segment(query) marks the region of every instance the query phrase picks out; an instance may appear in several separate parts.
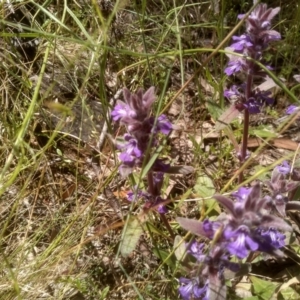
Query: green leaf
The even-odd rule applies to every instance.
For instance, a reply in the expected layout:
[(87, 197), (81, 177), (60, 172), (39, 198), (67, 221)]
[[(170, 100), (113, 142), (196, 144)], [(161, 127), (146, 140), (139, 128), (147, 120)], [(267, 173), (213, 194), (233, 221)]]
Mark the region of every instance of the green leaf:
[(174, 243), (174, 247), (173, 245), (175, 255), (176, 257), (179, 261), (183, 261), (186, 256), (186, 249), (185, 242), (181, 236), (177, 235), (175, 238)]
[(278, 298), (280, 300), (296, 300), (300, 299), (300, 294), (296, 292), (293, 288), (289, 287), (286, 288), (279, 293)]
[(216, 130), (219, 131), (223, 129), (228, 125), (232, 123), (240, 114), (239, 110), (234, 106), (236, 105), (231, 105), (230, 107), (226, 109), (218, 119), (216, 125)]
[(101, 293), (101, 298), (99, 299), (104, 300), (105, 300), (108, 294), (110, 287), (108, 286), (106, 287), (105, 287)]
[(215, 121), (222, 115), (223, 111), (218, 104), (214, 101), (207, 101), (206, 104), (207, 108), (209, 112), (209, 113)]
[(169, 252), (159, 249), (156, 248), (152, 250), (155, 256), (156, 256), (163, 261), (163, 263), (167, 264), (169, 266), (173, 268), (171, 269), (175, 269), (176, 265), (176, 259), (174, 255), (169, 253)]
[(131, 217), (127, 223), (126, 230), (123, 236), (123, 240), (121, 242), (120, 248), (120, 252), (123, 257), (126, 257), (131, 254), (131, 252), (135, 249), (139, 239), (143, 232), (143, 229), (141, 221), (135, 217)]
[(264, 138), (274, 138), (278, 136), (278, 134), (273, 131), (273, 132), (269, 130), (266, 128), (262, 129), (256, 129), (251, 131), (251, 133), (257, 137)]
[(278, 286), (268, 281), (266, 281), (254, 276), (250, 276), (250, 279), (253, 285), (253, 288), (256, 295), (259, 296), (260, 299), (265, 300), (270, 300), (274, 294), (277, 287)]
[[(204, 174), (200, 174), (197, 179), (194, 189), (198, 197), (208, 198), (212, 197), (215, 193), (215, 189), (212, 181), (208, 176)], [(205, 204), (207, 207), (207, 212), (214, 210), (220, 213), (220, 208), (217, 204), (216, 200), (212, 199), (205, 199)], [(199, 202), (199, 205), (201, 205), (201, 202)]]
[(215, 193), (215, 189), (212, 181), (208, 176), (204, 174), (200, 174), (197, 179), (194, 189), (197, 194), (197, 196), (205, 198), (212, 197)]

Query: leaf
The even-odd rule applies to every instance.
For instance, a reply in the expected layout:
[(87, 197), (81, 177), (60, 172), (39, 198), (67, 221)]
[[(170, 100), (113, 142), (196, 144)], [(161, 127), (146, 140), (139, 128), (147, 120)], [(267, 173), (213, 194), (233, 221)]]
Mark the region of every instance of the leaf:
[(194, 170), (194, 168), (190, 166), (187, 166), (183, 165), (181, 166), (171, 166), (165, 171), (164, 172), (164, 173), (173, 174), (178, 174), (187, 175), (193, 172)]
[(257, 137), (264, 138), (274, 138), (278, 136), (278, 134), (271, 131), (266, 128), (262, 129), (256, 129), (251, 131), (251, 133)]
[[(251, 289), (252, 284), (249, 282), (242, 280), (235, 286), (235, 291), (236, 295), (243, 299), (248, 299), (255, 296), (252, 296)], [(260, 300), (258, 299), (260, 298), (256, 297), (257, 300)]]
[(228, 125), (239, 116), (240, 112), (236, 107), (235, 104), (233, 104), (224, 112), (222, 114), (217, 121), (216, 126), (216, 130), (219, 131), (226, 127)]
[(255, 294), (261, 298), (259, 299), (266, 300), (270, 300), (274, 294), (277, 287), (276, 285), (268, 281), (266, 281), (254, 276), (251, 276), (249, 277), (253, 285), (253, 287)]
[(245, 276), (249, 274), (250, 271), (251, 273), (251, 268), (252, 268), (250, 263), (242, 263), (241, 265), (240, 263), (240, 268), (238, 272), (234, 272), (228, 269), (225, 269), (224, 271), (224, 275), (225, 279), (233, 279), (233, 278)]
[[(214, 185), (212, 181), (208, 176), (204, 174), (200, 174), (197, 179), (195, 184), (194, 189), (197, 195), (197, 197), (205, 198), (209, 198), (213, 196), (215, 194), (215, 190)], [(207, 210), (209, 213), (212, 209), (220, 213), (220, 208), (217, 204), (216, 206), (216, 201), (213, 199), (205, 199), (205, 205), (207, 206)], [(199, 205), (201, 204), (199, 201)]]
[(178, 235), (175, 238), (174, 242), (174, 246), (173, 247), (176, 258), (180, 261), (183, 261), (186, 256), (186, 248), (185, 243), (182, 237)]
[(154, 247), (153, 252), (159, 259), (163, 261), (163, 263), (167, 264), (169, 266), (173, 268), (171, 269), (175, 269), (176, 265), (176, 261), (175, 256), (165, 251), (160, 249), (155, 248)]
[(223, 111), (222, 110), (219, 106), (215, 101), (207, 101), (206, 104), (208, 110), (210, 115), (211, 115), (214, 120), (217, 120), (221, 115)]
[(299, 285), (300, 281), (300, 276), (296, 276), (292, 278), (283, 284), (281, 286), (279, 290), (280, 291), (286, 290), (288, 288), (292, 285)]
[(101, 293), (101, 298), (99, 299), (104, 300), (105, 300), (108, 294), (110, 287), (108, 286), (106, 287), (105, 287)]
[(279, 293), (278, 298), (280, 300), (296, 300), (300, 299), (300, 294), (295, 291), (295, 290), (290, 287), (288, 287), (286, 288)]
[(196, 183), (194, 187), (195, 193), (196, 191), (197, 196), (205, 198), (212, 197), (215, 193), (215, 189), (212, 181), (208, 176), (204, 174), (200, 174), (197, 179)]
[(58, 102), (50, 101), (46, 101), (42, 104), (46, 107), (51, 111), (53, 112), (60, 113), (70, 116), (74, 115), (70, 107), (68, 107)]
[(135, 217), (131, 217), (127, 223), (126, 231), (125, 232), (123, 236), (123, 240), (121, 242), (120, 248), (120, 252), (123, 257), (126, 257), (131, 254), (134, 249), (135, 249), (139, 239), (143, 232), (143, 230), (142, 223)]
[(195, 220), (186, 218), (178, 217), (176, 219), (180, 226), (186, 230), (187, 230), (196, 235), (204, 237), (208, 237), (206, 231), (204, 231), (203, 226), (203, 222), (202, 222)]

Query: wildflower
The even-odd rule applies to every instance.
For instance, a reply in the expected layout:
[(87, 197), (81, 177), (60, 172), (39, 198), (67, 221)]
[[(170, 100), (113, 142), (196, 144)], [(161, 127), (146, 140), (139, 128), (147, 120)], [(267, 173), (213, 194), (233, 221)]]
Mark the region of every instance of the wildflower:
[(246, 86), (247, 85), (243, 84), (239, 86), (234, 85), (228, 90), (224, 90), (224, 95), (226, 98), (234, 100), (235, 102), (236, 107), (241, 111), (246, 108), (249, 112), (251, 114), (255, 114), (260, 113), (262, 107), (266, 105), (271, 105), (274, 103), (274, 99), (270, 97), (270, 92), (266, 91), (262, 91), (256, 90), (251, 92), (251, 96), (247, 99), (245, 97), (245, 90)]
[(252, 233), (249, 227), (244, 225), (240, 225), (236, 230), (228, 230), (228, 228), (224, 231), (224, 235), (228, 242), (226, 245), (227, 249), (228, 250), (230, 254), (234, 255), (241, 259), (246, 258), (250, 250), (255, 251), (259, 248), (259, 244), (253, 239), (252, 234)]
[(233, 36), (232, 39), (236, 42), (231, 45), (231, 48), (236, 52), (244, 50), (246, 48), (252, 47), (253, 45), (251, 41), (249, 36), (245, 34), (244, 34), (239, 37), (240, 36)]
[(188, 246), (187, 252), (194, 256), (198, 260), (194, 265), (195, 269), (190, 272), (191, 279), (187, 278), (180, 278), (181, 285), (179, 288), (179, 293), (183, 299), (225, 299), (226, 293), (226, 288), (224, 274), (225, 267), (235, 272), (239, 271), (240, 267), (237, 263), (233, 263), (229, 261), (228, 256), (226, 252), (226, 248), (222, 248), (218, 246), (212, 247), (207, 254), (203, 253), (204, 243), (193, 242)]
[(179, 225), (197, 235), (203, 236), (211, 239), (217, 237), (216, 242), (231, 254), (243, 259), (248, 255), (249, 251), (255, 251), (261, 249), (267, 249), (270, 254), (282, 255), (272, 243), (269, 248), (264, 247), (271, 239), (265, 234), (261, 234), (271, 229), (290, 231), (291, 227), (286, 224), (282, 219), (270, 214), (265, 213), (269, 203), (269, 199), (261, 197), (261, 189), (258, 183), (249, 190), (251, 191), (241, 190), (235, 193), (238, 201), (234, 202), (229, 198), (219, 195), (213, 197), (226, 209), (227, 213), (225, 216), (221, 216), (215, 221), (206, 220), (202, 222), (181, 218), (177, 218)]
[(131, 109), (128, 105), (122, 102), (119, 102), (114, 108), (111, 114), (112, 116), (113, 121), (117, 122), (116, 121), (130, 118), (134, 118), (136, 115), (135, 111)]
[(196, 277), (192, 279), (181, 277), (179, 281), (181, 285), (179, 288), (179, 292), (183, 300), (191, 300), (210, 299), (206, 296), (208, 288), (208, 284), (206, 283), (201, 285), (198, 277)]
[(194, 257), (200, 262), (204, 261), (203, 260), (204, 254), (203, 256), (203, 251), (205, 244), (203, 243), (199, 243), (194, 241), (194, 242), (186, 244), (187, 248), (187, 253), (191, 254)]
[(270, 252), (272, 248), (279, 249), (285, 246), (285, 240), (286, 236), (274, 228), (269, 228), (267, 229), (258, 229), (257, 231), (258, 235), (256, 236), (260, 236), (262, 239), (260, 243), (259, 244), (259, 249), (257, 250), (264, 252)]
[(266, 46), (270, 41), (279, 40), (281, 37), (280, 33), (274, 30), (271, 30), (271, 22), (274, 17), (279, 13), (281, 7), (273, 8), (267, 8), (267, 4), (259, 4), (251, 13), (246, 20), (246, 30), (254, 44), (260, 44)]
[[(240, 36), (232, 36), (233, 42), (231, 46), (225, 49), (244, 55), (242, 56), (228, 53), (229, 61), (227, 66), (224, 71), (226, 75), (230, 76), (241, 72), (247, 74), (247, 76), (262, 76), (266, 74), (253, 62), (253, 60), (262, 61), (262, 56), (263, 52), (268, 46), (270, 42), (281, 38), (280, 34), (276, 31), (271, 29), (271, 22), (280, 9), (279, 7), (274, 9), (268, 8), (266, 4), (259, 4), (251, 13), (246, 20), (246, 32)], [(251, 91), (251, 87), (246, 87), (244, 84), (240, 92), (236, 87), (232, 90), (236, 92), (234, 96), (238, 97), (238, 99), (251, 114), (256, 114), (260, 112), (263, 105), (271, 105), (275, 102), (270, 96), (269, 92)], [(245, 93), (247, 89), (247, 98), (243, 95), (241, 95), (241, 92)], [(231, 97), (230, 93), (227, 93), (226, 97)], [(253, 58), (252, 60), (247, 59), (247, 57)], [(240, 15), (239, 18), (241, 18), (245, 15)], [(267, 68), (271, 69), (268, 65)]]
[(251, 192), (251, 188), (240, 187), (238, 190), (238, 191), (232, 193), (232, 196), (235, 197), (236, 200), (241, 201), (241, 202), (246, 200), (246, 199), (250, 193)]
[[(227, 76), (230, 76), (241, 71), (246, 71), (247, 67), (247, 65), (244, 59), (240, 57), (232, 55), (228, 55), (230, 58), (228, 65), (225, 69), (224, 71)], [(232, 48), (228, 48), (225, 50), (233, 50)]]
[(286, 110), (286, 114), (289, 115), (296, 113), (298, 110), (299, 112), (299, 107), (294, 105), (289, 105), (291, 106), (288, 106)]
[(269, 189), (271, 193), (265, 197), (266, 200), (270, 209), (275, 208), (282, 216), (286, 216), (286, 210), (293, 209), (299, 210), (300, 207), (298, 202), (294, 201), (290, 201), (288, 197), (288, 193), (289, 193), (296, 189), (300, 184), (300, 182), (296, 180), (292, 180), (286, 177), (291, 173), (291, 168), (288, 162), (284, 161), (281, 165), (275, 167), (271, 175), (271, 180), (264, 181)]
[[(114, 121), (118, 121), (126, 126), (128, 133), (124, 134), (124, 139), (122, 143), (117, 144), (117, 146), (122, 152), (119, 156), (119, 158), (122, 163), (119, 169), (120, 173), (124, 177), (131, 173), (136, 166), (140, 167), (145, 159), (145, 154), (149, 146), (153, 147), (158, 144), (158, 139), (157, 134), (161, 133), (166, 135), (170, 133), (172, 129), (172, 125), (164, 114), (157, 117), (157, 121), (151, 114), (151, 107), (155, 100), (154, 87), (150, 87), (145, 93), (141, 88), (135, 94), (124, 88), (123, 93), (124, 97), (124, 101), (118, 100), (118, 101), (111, 114)], [(159, 171), (163, 171), (163, 168), (167, 168), (167, 165), (165, 166), (157, 160), (152, 167)], [(153, 142), (149, 145), (149, 141)]]
[(153, 131), (156, 132), (154, 133), (161, 132), (163, 134), (168, 135), (172, 130), (172, 125), (169, 121), (165, 115), (160, 115), (157, 120), (157, 122), (156, 126)]
[(287, 161), (283, 161), (282, 164), (274, 168), (281, 174), (284, 175), (288, 175), (291, 171), (291, 167)]

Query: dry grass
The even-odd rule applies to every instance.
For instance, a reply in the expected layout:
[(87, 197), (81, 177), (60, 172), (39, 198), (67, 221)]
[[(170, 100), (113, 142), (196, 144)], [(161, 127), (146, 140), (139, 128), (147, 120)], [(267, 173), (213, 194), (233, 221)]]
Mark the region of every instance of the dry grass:
[[(183, 92), (172, 102), (173, 96), (195, 72), (212, 51), (222, 40), (234, 24), (238, 8), (229, 4), (219, 11), (208, 2), (200, 4), (193, 1), (89, 1), (70, 1), (12, 1), (11, 5), (0, 4), (3, 19), (0, 43), (0, 105), (1, 109), (0, 122), (0, 254), (0, 299), (172, 299), (178, 298), (176, 277), (180, 272), (172, 254), (173, 243), (155, 215), (150, 216), (148, 229), (142, 237), (136, 250), (127, 258), (120, 257), (118, 249), (126, 216), (136, 213), (137, 208), (131, 206), (122, 196), (130, 184), (121, 179), (117, 173), (117, 161), (112, 144), (108, 138), (102, 145), (100, 138), (111, 102), (122, 86), (130, 88), (156, 86), (162, 108), (166, 107), (170, 118), (185, 129), (170, 137), (169, 154), (174, 164), (191, 164), (211, 177), (216, 190), (220, 191), (233, 173), (235, 166), (232, 143), (226, 138), (212, 134), (214, 125), (211, 121), (219, 112), (223, 99), (219, 100), (225, 80), (221, 70), (226, 58), (221, 54), (216, 55)], [(177, 200), (189, 196), (198, 174), (194, 174), (189, 178), (169, 177), (165, 189), (170, 198)], [(282, 75), (288, 77), (298, 71), (291, 69), (299, 56), (296, 49), (292, 52), (282, 43), (277, 56), (272, 56), (280, 65)], [(177, 230), (174, 220), (177, 215), (199, 216), (200, 205), (181, 202), (174, 202), (173, 210), (168, 216), (171, 225)], [(289, 39), (292, 29), (299, 44), (299, 23), (295, 14), (289, 23), (282, 16), (281, 27)], [(117, 137), (117, 129), (108, 123), (108, 133)], [(25, 44), (38, 38), (41, 44), (32, 46)], [(228, 20), (227, 25), (220, 21), (222, 14)], [(288, 102), (284, 95), (280, 95), (280, 103)]]

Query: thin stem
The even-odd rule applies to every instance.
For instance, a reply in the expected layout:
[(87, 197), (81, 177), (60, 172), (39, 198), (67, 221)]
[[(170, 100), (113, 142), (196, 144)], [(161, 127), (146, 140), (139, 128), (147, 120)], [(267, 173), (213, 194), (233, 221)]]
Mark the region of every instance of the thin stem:
[(175, 235), (172, 228), (171, 227), (167, 219), (164, 214), (160, 213), (160, 217), (163, 222), (165, 226), (169, 232), (172, 239), (173, 240), (175, 239)]
[(150, 170), (147, 174), (148, 187), (148, 191), (151, 195), (156, 196), (155, 194), (155, 190), (153, 180), (153, 174)]
[[(246, 108), (244, 111), (244, 122), (243, 137), (240, 161), (242, 165), (245, 162), (247, 154), (247, 147), (249, 131), (249, 110)], [(251, 96), (253, 80), (253, 76), (252, 73), (254, 65), (251, 61), (249, 64), (249, 71), (247, 78), (246, 86), (245, 97), (247, 103), (248, 101)], [(242, 183), (243, 179), (243, 173), (242, 171), (239, 175), (239, 183)]]
[[(159, 195), (160, 191), (157, 191), (153, 181), (153, 172), (149, 171), (147, 175), (148, 187), (148, 191), (154, 198)], [(163, 213), (159, 213), (161, 219), (169, 233), (173, 241), (175, 239), (175, 235), (168, 221)]]
[[(244, 112), (244, 120), (243, 137), (241, 153), (241, 165), (244, 162), (247, 154), (247, 148), (249, 129), (249, 113), (248, 109), (245, 109)], [(240, 172), (239, 177), (239, 183), (241, 184), (243, 181), (243, 172)]]

